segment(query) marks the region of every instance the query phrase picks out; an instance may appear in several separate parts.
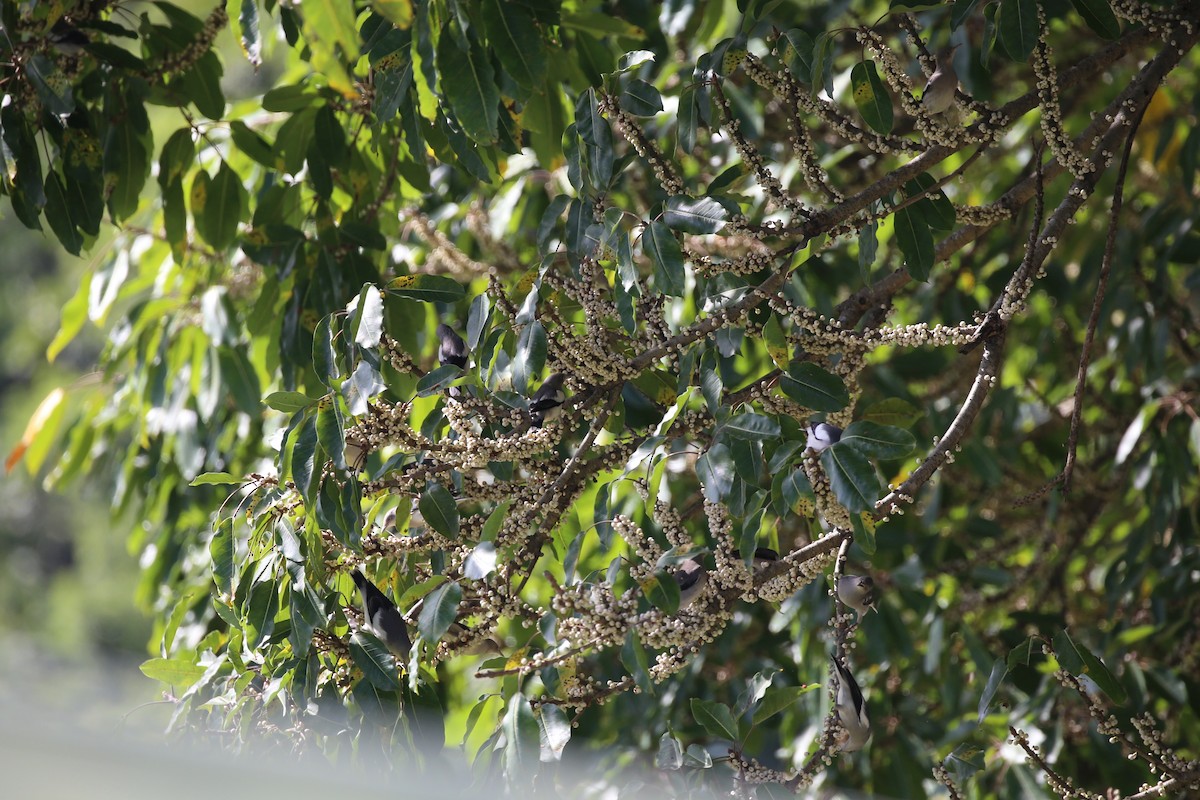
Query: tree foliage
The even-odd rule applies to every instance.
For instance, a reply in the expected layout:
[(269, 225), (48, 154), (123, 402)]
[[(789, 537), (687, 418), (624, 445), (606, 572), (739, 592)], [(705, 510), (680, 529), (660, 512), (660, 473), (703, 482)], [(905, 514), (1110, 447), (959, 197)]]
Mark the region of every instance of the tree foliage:
[[(830, 780), (915, 797), (941, 784), (954, 796), (1197, 787), (1197, 506), (1200, 427), (1195, 408), (1200, 240), (1195, 225), (1197, 7), (1118, 0), (828, 6), (781, 2), (446, 0), (218, 4), (197, 8), (82, 1), (4, 5), (3, 189), (18, 220), (97, 260), (65, 310), (51, 359), (90, 321), (107, 330), (103, 390), (51, 394), (13, 455), (60, 487), (89, 476), (111, 485), (115, 511), (136, 511), (142, 599), (160, 619), (147, 675), (172, 687), (174, 729), (231, 731), (222, 741), (280, 740), (330, 754), (461, 748), (478, 772), (523, 780), (575, 741), (653, 753), (665, 786), (711, 793), (730, 780), (765, 795)], [(874, 743), (830, 762), (846, 741), (828, 691), (831, 647), (865, 689)], [(350, 573), (356, 567), (393, 596), (416, 642), (405, 661), (365, 628)], [(860, 618), (830, 596), (831, 578), (866, 570), (880, 589), (879, 613)], [(949, 112), (930, 115), (919, 90), (949, 43), (961, 85)], [(263, 84), (249, 92), (224, 80), (219, 37), (230, 25)], [(565, 375), (563, 414), (538, 427), (529, 401), (551, 372)], [(467, 368), (439, 359), (438, 322), (457, 331), (470, 353)], [(698, 594), (678, 579), (688, 557), (706, 565)], [(827, 448), (808, 437), (817, 420), (843, 429)]]

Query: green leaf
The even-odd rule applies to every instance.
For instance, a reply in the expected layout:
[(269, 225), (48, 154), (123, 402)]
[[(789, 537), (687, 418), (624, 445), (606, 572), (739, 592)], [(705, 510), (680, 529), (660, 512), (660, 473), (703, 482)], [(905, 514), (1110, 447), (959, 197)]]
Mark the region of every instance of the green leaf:
[(385, 288), (389, 292), (396, 295), (426, 302), (454, 303), (466, 296), (465, 288), (458, 282), (448, 277), (424, 274), (399, 276), (388, 283)]
[(751, 412), (746, 412), (727, 420), (722, 429), (732, 437), (736, 439), (759, 441), (778, 438), (781, 434), (779, 423), (769, 417)]
[(227, 472), (207, 472), (196, 476), (189, 484), (189, 486), (214, 485), (226, 485), (241, 484), (246, 479)]
[(815, 411), (836, 412), (849, 404), (849, 394), (844, 382), (840, 377), (832, 374), (811, 362), (795, 362), (788, 366), (787, 373), (780, 378), (780, 387), (784, 394), (796, 402)]
[(505, 774), (511, 786), (528, 786), (540, 760), (541, 738), (539, 726), (528, 699), (519, 693), (511, 698), (502, 725), (505, 742), (503, 754)]
[(627, 635), (620, 654), (622, 664), (634, 678), (636, 684), (645, 692), (653, 694), (653, 682), (649, 672), (649, 661), (636, 628), (631, 628)]
[(862, 413), (860, 419), (886, 425), (904, 428), (908, 428), (925, 414), (911, 404), (899, 398), (889, 398), (873, 404), (865, 409)]
[(737, 723), (734, 719), (730, 709), (726, 704), (699, 698), (691, 698), (690, 705), (693, 717), (711, 736), (736, 743), (740, 741)]
[(262, 62), (261, 53), (261, 39), (259, 25), (258, 4), (257, 0), (241, 0), (239, 14), (240, 42), (243, 53), (251, 64), (256, 67), (260, 66)]
[(448, 582), (441, 585), (425, 596), (418, 620), (418, 627), (423, 638), (430, 643), (437, 643), (457, 619), (457, 612), (462, 596), (462, 590), (457, 582)]
[(641, 583), (640, 587), (643, 593), (654, 606), (669, 616), (678, 613), (680, 601), (680, 590), (678, 584), (673, 575), (665, 570), (660, 569)]
[(153, 658), (142, 663), (139, 668), (147, 677), (175, 687), (185, 687), (190, 686), (200, 679), (206, 671), (205, 667), (184, 659)]
[(1129, 699), (1126, 690), (1103, 662), (1088, 649), (1073, 640), (1067, 631), (1063, 630), (1054, 636), (1053, 645), (1056, 657), (1063, 668), (1074, 675), (1087, 675), (1114, 703), (1123, 704)]
[(658, 220), (649, 224), (643, 236), (643, 250), (653, 263), (655, 287), (662, 293), (671, 296), (683, 297), (686, 289), (686, 277), (682, 250), (679, 243), (666, 225)]
[(668, 731), (660, 737), (658, 749), (655, 758), (655, 768), (663, 770), (677, 770), (681, 768), (683, 763), (683, 749), (680, 741)]
[(222, 595), (228, 596), (232, 593), (233, 579), (237, 573), (236, 549), (233, 531), (233, 520), (229, 517), (223, 517), (220, 521), (209, 544), (209, 549), (213, 578)]
[(957, 30), (970, 15), (979, 0), (955, 0), (950, 18), (951, 30)]
[(1037, 42), (1039, 31), (1039, 23), (1037, 14), (1038, 0), (1000, 0), (997, 18), (998, 38), (1004, 49), (1011, 59), (1018, 62), (1027, 62)]
[(460, 38), (445, 32), (439, 39), (437, 50), (437, 64), (445, 97), (463, 131), (473, 140), (481, 144), (494, 144), (497, 139), (500, 97), (490, 60), (478, 42), (471, 37), (466, 51), (461, 49)]
[(663, 111), (663, 104), (661, 94), (654, 86), (640, 79), (632, 79), (620, 97), (619, 102), (620, 106), (633, 115), (644, 117), (652, 117)]
[[(44, 190), (46, 199), (45, 214), (48, 223), (65, 250), (73, 255), (78, 256), (83, 246), (83, 237), (78, 230), (76, 221), (77, 211), (69, 202), (66, 187), (62, 178), (57, 172), (51, 172), (46, 179)], [(83, 209), (78, 209), (79, 215), (82, 215)]]
[(208, 194), (204, 206), (203, 225), (200, 230), (201, 235), (218, 251), (228, 249), (235, 241), (243, 207), (242, 198), (243, 188), (240, 177), (230, 168), (226, 162), (222, 162), (217, 174), (208, 188)]
[(728, 445), (717, 443), (708, 449), (696, 462), (696, 474), (702, 485), (705, 497), (711, 502), (718, 503), (724, 501), (731, 490), (735, 473), (735, 468)]
[(323, 74), (330, 85), (347, 97), (356, 96), (356, 91), (345, 65), (347, 61), (357, 58), (360, 49), (354, 5), (340, 0), (306, 0), (302, 6), (303, 18), (302, 25), (305, 41), (311, 52), (310, 62), (315, 70)]
[(783, 37), (788, 46), (781, 54), (781, 58), (789, 70), (799, 82), (806, 84), (811, 83), (815, 45), (811, 36), (805, 31), (799, 28), (793, 28), (784, 32)]
[(878, 424), (874, 422), (861, 420), (853, 423), (844, 430), (839, 443), (853, 448), (869, 458), (888, 459), (901, 458), (910, 454), (915, 446), (915, 439), (909, 432), (899, 428)]
[(362, 671), (365, 679), (375, 687), (384, 691), (397, 691), (402, 688), (397, 673), (397, 664), (394, 656), (382, 642), (368, 631), (359, 630), (351, 637), (349, 643), (349, 652), (354, 662)]
[[(956, 213), (953, 205), (941, 189), (938, 189), (915, 203), (913, 207), (919, 210), (927, 225), (932, 229), (947, 231), (953, 230), (956, 220)], [(927, 173), (922, 173), (914, 179), (905, 184), (905, 193), (908, 198), (929, 192), (936, 183), (935, 179)]]
[(1120, 25), (1107, 0), (1071, 0), (1072, 4), (1090, 28), (1102, 38), (1109, 40), (1114, 40), (1120, 37), (1121, 30)]
[(851, 71), (851, 89), (854, 102), (863, 118), (871, 128), (883, 134), (889, 134), (893, 127), (894, 119), (891, 99), (873, 61), (862, 61), (854, 65)]
[(792, 706), (801, 696), (818, 688), (819, 684), (814, 683), (800, 686), (776, 687), (768, 688), (758, 706), (753, 713), (752, 722), (757, 725)]
[(276, 615), (278, 611), (278, 588), (275, 582), (269, 578), (253, 585), (248, 599), (244, 606), (244, 614), (247, 646), (252, 649), (256, 649), (274, 632)]
[(309, 407), (319, 401), (297, 392), (278, 391), (270, 394), (263, 401), (267, 406), (276, 410), (287, 413), (293, 413)]
[(446, 364), (437, 368), (423, 376), (418, 382), (416, 387), (418, 396), (427, 397), (441, 392), (461, 378), (465, 373), (461, 368), (453, 364)]
[(426, 522), (437, 532), (451, 539), (459, 537), (460, 518), (455, 498), (445, 487), (438, 483), (431, 483), (420, 498), (419, 509)]
[(713, 234), (725, 226), (728, 216), (725, 207), (712, 198), (704, 197), (695, 198), (682, 195), (668, 197), (665, 206), (663, 219), (667, 227), (684, 233), (701, 234)]
[(879, 483), (874, 468), (867, 459), (856, 450), (850, 447), (843, 447), (840, 442), (822, 451), (820, 455), (821, 462), (830, 480), (835, 497), (846, 509), (853, 513), (871, 510), (879, 494)]
[(1018, 665), (1029, 665), (1033, 651), (1034, 641), (1034, 637), (1027, 637), (1021, 644), (1011, 649), (1007, 657), (1006, 662), (1007, 667), (1010, 671)]
[(485, 0), (482, 5), (482, 21), (493, 53), (507, 73), (529, 94), (545, 90), (547, 76), (547, 59), (546, 46), (533, 18), (525, 8), (508, 0)]
[(904, 265), (913, 279), (922, 282), (927, 281), (933, 266), (935, 254), (932, 234), (920, 211), (911, 206), (899, 210), (894, 216), (894, 227), (898, 243), (904, 258)]
[(318, 440), (327, 457), (332, 461), (335, 468), (341, 470), (346, 469), (345, 452), (346, 447), (344, 417), (336, 401), (332, 397), (319, 404), (316, 421)]
[(572, 727), (561, 707), (549, 704), (543, 704), (537, 710), (537, 718), (539, 725), (542, 761), (557, 761), (561, 759), (562, 751), (570, 741)]
[(982, 723), (986, 717), (993, 699), (1007, 674), (1008, 669), (1004, 659), (997, 659), (993, 664), (990, 676), (978, 703), (978, 722)]

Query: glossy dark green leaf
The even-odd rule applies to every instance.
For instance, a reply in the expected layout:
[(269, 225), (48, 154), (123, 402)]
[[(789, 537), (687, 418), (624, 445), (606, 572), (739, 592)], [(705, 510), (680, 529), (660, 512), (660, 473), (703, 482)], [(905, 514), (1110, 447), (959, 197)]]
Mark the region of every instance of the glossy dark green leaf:
[(481, 9), (482, 20), (492, 51), (506, 72), (529, 94), (545, 90), (547, 74), (547, 56), (545, 43), (532, 15), (522, 5), (504, 0), (484, 0)]
[(815, 43), (811, 36), (805, 31), (799, 28), (793, 28), (784, 32), (783, 37), (788, 46), (781, 55), (784, 63), (795, 78), (802, 83), (807, 84), (812, 81), (813, 62)]
[(1125, 689), (1105, 664), (1087, 648), (1075, 641), (1065, 629), (1054, 636), (1053, 643), (1055, 654), (1063, 668), (1075, 675), (1085, 675), (1093, 680), (1098, 687), (1114, 702), (1120, 705), (1128, 701), (1128, 695)]
[(795, 362), (788, 366), (787, 373), (780, 378), (780, 387), (784, 394), (796, 402), (815, 411), (831, 412), (840, 410), (849, 404), (849, 394), (844, 382), (841, 378), (810, 362)]
[(446, 537), (453, 539), (458, 537), (460, 525), (460, 516), (454, 496), (444, 486), (432, 482), (420, 498), (419, 509), (426, 522), (436, 531)]
[(1071, 0), (1073, 6), (1091, 29), (1103, 39), (1112, 40), (1119, 39), (1121, 32), (1120, 25), (1107, 0)]
[(342, 394), (346, 401), (349, 413), (353, 416), (361, 416), (369, 410), (369, 401), (387, 389), (380, 373), (376, 368), (364, 360), (357, 364), (354, 371), (341, 387)]
[(395, 657), (379, 639), (366, 630), (358, 630), (349, 640), (349, 652), (355, 664), (363, 673), (365, 679), (374, 686), (384, 691), (396, 691), (402, 688), (397, 674), (397, 663)]
[(780, 488), (784, 502), (789, 509), (796, 510), (803, 499), (811, 501), (815, 499), (814, 491), (810, 482), (802, 467), (798, 467), (783, 474)]
[(223, 517), (218, 524), (212, 538), (209, 543), (209, 550), (212, 574), (218, 589), (224, 596), (228, 597), (232, 591), (233, 580), (237, 573), (236, 549), (233, 531), (233, 520), (229, 517)]
[(680, 601), (680, 589), (672, 573), (660, 569), (641, 583), (642, 592), (655, 607), (669, 615), (673, 615), (678, 612)]
[(278, 612), (278, 588), (273, 580), (268, 579), (254, 584), (250, 592), (250, 596), (244, 608), (244, 615), (247, 646), (254, 649), (260, 645), (273, 633), (275, 626), (275, 617)]
[(849, 425), (843, 432), (839, 443), (855, 449), (868, 458), (887, 459), (901, 458), (910, 454), (915, 446), (915, 438), (907, 431), (900, 428), (879, 424), (873, 421), (859, 420)]
[(240, 33), (239, 40), (243, 53), (251, 64), (257, 67), (262, 64), (261, 51), (261, 37), (259, 27), (258, 0), (241, 0), (239, 8), (239, 25)]
[(323, 384), (331, 387), (340, 374), (333, 346), (334, 330), (333, 332), (334, 316), (326, 316), (318, 323), (313, 338), (312, 363), (317, 376)]
[(978, 703), (977, 721), (982, 723), (986, 716), (994, 698), (1008, 672), (1008, 668), (1004, 659), (997, 659), (993, 664), (989, 678)]
[(662, 222), (654, 221), (648, 225), (643, 235), (643, 250), (653, 263), (655, 286), (661, 293), (671, 296), (683, 296), (686, 289), (686, 277), (682, 249), (669, 228)]
[(1029, 665), (1032, 656), (1035, 639), (1032, 637), (1027, 637), (1021, 644), (1011, 649), (1007, 657), (1006, 662), (1007, 666), (1010, 671), (1019, 665)]
[(838, 445), (826, 448), (820, 455), (821, 464), (829, 477), (834, 494), (839, 503), (852, 513), (871, 510), (879, 496), (879, 482), (874, 468), (868, 460), (855, 449)]
[(881, 425), (886, 425), (904, 428), (909, 428), (925, 414), (911, 404), (899, 398), (888, 398), (871, 405), (864, 409), (860, 416), (860, 420), (876, 422)]
[(969, 16), (979, 1), (980, 0), (955, 0), (953, 6), (951, 13), (950, 20), (952, 30), (957, 30)]
[(456, 620), (458, 609), (462, 596), (462, 590), (457, 582), (448, 582), (439, 586), (425, 596), (418, 619), (418, 627), (424, 640), (433, 643), (437, 643)]
[(207, 196), (204, 204), (203, 225), (198, 225), (201, 235), (218, 251), (228, 249), (235, 241), (243, 207), (243, 189), (240, 177), (230, 168), (226, 162), (222, 162), (217, 174), (209, 186)]
[(726, 704), (699, 698), (691, 698), (690, 705), (693, 717), (711, 736), (736, 743), (740, 741), (737, 723), (734, 719), (730, 708)]
[(751, 412), (745, 412), (727, 420), (722, 429), (730, 436), (738, 439), (758, 441), (778, 438), (781, 434), (779, 423), (769, 417)]
[(894, 123), (894, 114), (890, 95), (873, 61), (861, 61), (851, 68), (851, 93), (855, 104), (866, 123), (873, 129), (884, 134), (890, 133)]
[(69, 201), (64, 181), (57, 172), (51, 172), (47, 177), (44, 188), (46, 200), (45, 215), (48, 223), (65, 250), (74, 255), (79, 255), (83, 245), (83, 238), (77, 227), (76, 219), (77, 215), (76, 210)]
[[(294, 431), (290, 440), (291, 448), (285, 455), (286, 462), (290, 469), (291, 478), (304, 497), (310, 502), (314, 499), (315, 477), (318, 472), (316, 468), (315, 457), (318, 443), (315, 414), (306, 417)], [(290, 472), (285, 472), (285, 477)], [(285, 442), (286, 448), (289, 442)]]
[(582, 153), (584, 161), (580, 168), (586, 167), (592, 185), (599, 189), (607, 186), (612, 177), (615, 158), (612, 132), (608, 122), (600, 112), (595, 90), (590, 88), (581, 93), (575, 108), (575, 129), (584, 146)]
[(480, 144), (490, 144), (496, 142), (500, 97), (490, 60), (480, 44), (472, 38), (464, 51), (460, 38), (447, 33), (440, 37), (437, 49), (437, 64), (445, 97), (462, 129), (471, 139)]
[(317, 415), (317, 426), (318, 440), (328, 459), (332, 460), (334, 468), (341, 470), (346, 469), (345, 453), (346, 445), (344, 430), (344, 417), (337, 403), (331, 398), (319, 404)]
[(696, 462), (696, 474), (702, 485), (705, 497), (710, 502), (724, 502), (732, 487), (735, 474), (735, 469), (728, 446), (722, 443), (717, 443), (708, 449)]
[(216, 53), (210, 50), (202, 55), (193, 65), (177, 79), (176, 83), (182, 90), (180, 98), (193, 104), (201, 114), (213, 120), (219, 120), (224, 117), (225, 107), (225, 98), (221, 88), (221, 80), (223, 69), (221, 62)]
[[(634, 679), (636, 684), (645, 692), (654, 694), (654, 684), (649, 672), (649, 662), (646, 651), (642, 645), (636, 628), (631, 628), (626, 637), (621, 650), (621, 663)], [(673, 579), (669, 580), (674, 583)]]
[[(110, 214), (115, 221), (124, 220), (137, 210), (140, 194), (150, 170), (150, 153), (146, 137), (149, 131), (149, 125), (142, 107), (140, 115), (129, 105), (116, 112), (120, 121), (109, 127), (104, 146), (104, 173), (113, 186), (107, 200)], [(129, 98), (129, 103), (136, 103), (137, 98)]]
[(440, 393), (453, 384), (465, 374), (463, 370), (454, 364), (448, 364), (439, 367), (424, 375), (417, 383), (417, 396), (425, 397)]
[(621, 95), (618, 101), (623, 109), (636, 116), (651, 117), (663, 111), (663, 104), (661, 95), (654, 86), (640, 79), (632, 79)]
[(60, 73), (54, 62), (43, 53), (35, 53), (25, 63), (25, 70), (29, 80), (35, 88), (39, 98), (48, 112), (60, 116), (70, 115), (75, 109), (75, 101), (71, 83), (64, 75)]
[(771, 717), (785, 710), (795, 704), (800, 697), (820, 687), (819, 683), (805, 685), (767, 688), (759, 704), (753, 713), (752, 720), (755, 725), (760, 724)]
[(386, 290), (392, 294), (425, 302), (453, 303), (464, 297), (467, 292), (459, 282), (444, 276), (424, 274), (398, 276), (386, 285)]
[[(956, 220), (956, 213), (953, 205), (941, 189), (937, 189), (914, 204), (929, 227), (936, 230), (947, 231), (953, 230)], [(927, 173), (922, 173), (905, 185), (905, 195), (911, 197), (929, 191), (936, 183), (935, 179)]]
[(899, 210), (894, 216), (894, 225), (897, 241), (904, 258), (904, 265), (913, 279), (922, 282), (927, 281), (934, 262), (934, 241), (928, 224), (919, 210), (911, 206)]
[(666, 200), (663, 219), (667, 227), (686, 233), (699, 234), (715, 233), (725, 225), (729, 214), (722, 205), (711, 198), (705, 197), (695, 198), (676, 194)]
[(1037, 12), (1038, 0), (1000, 0), (996, 22), (999, 42), (1011, 59), (1018, 62), (1027, 62), (1037, 41), (1040, 29)]
[(518, 391), (527, 391), (535, 378), (542, 373), (547, 357), (548, 343), (544, 328), (539, 321), (534, 320), (522, 328), (518, 337), (516, 350), (512, 362), (512, 375), (513, 387)]
[(529, 786), (533, 775), (540, 761), (541, 741), (539, 726), (528, 699), (519, 693), (512, 695), (502, 725), (505, 740), (503, 754), (504, 772), (511, 786)]

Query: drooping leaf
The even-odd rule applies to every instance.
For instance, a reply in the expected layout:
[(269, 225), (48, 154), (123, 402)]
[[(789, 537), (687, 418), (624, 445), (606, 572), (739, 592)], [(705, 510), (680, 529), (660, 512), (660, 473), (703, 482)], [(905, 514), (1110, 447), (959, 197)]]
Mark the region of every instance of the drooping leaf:
[(418, 619), (418, 627), (425, 641), (438, 642), (457, 618), (458, 607), (462, 598), (462, 590), (457, 582), (448, 582), (442, 584), (426, 595)]
[(729, 707), (725, 704), (700, 698), (691, 698), (690, 705), (693, 717), (710, 735), (721, 739), (725, 739), (736, 743), (740, 741), (738, 726)]

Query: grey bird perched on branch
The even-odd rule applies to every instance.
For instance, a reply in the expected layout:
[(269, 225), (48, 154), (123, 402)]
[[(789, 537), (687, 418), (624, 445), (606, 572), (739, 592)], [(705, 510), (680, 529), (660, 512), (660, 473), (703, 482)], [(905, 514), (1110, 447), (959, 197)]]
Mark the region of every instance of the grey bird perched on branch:
[(440, 341), (438, 353), (439, 363), (443, 366), (451, 364), (463, 369), (467, 367), (468, 351), (464, 341), (452, 328), (444, 324), (437, 324), (436, 333)]
[(877, 589), (873, 578), (869, 576), (843, 575), (837, 579), (836, 589), (837, 595), (842, 603), (854, 609), (860, 618), (869, 610), (874, 610), (878, 599)]
[(850, 671), (834, 657), (833, 662), (838, 682), (835, 704), (839, 719), (846, 734), (840, 748), (843, 752), (854, 752), (860, 750), (870, 738), (871, 730), (864, 698), (860, 688)]
[(959, 45), (955, 45), (948, 50), (944, 50), (938, 55), (936, 69), (929, 78), (924, 89), (921, 100), (921, 104), (928, 113), (935, 115), (944, 113), (952, 104), (958, 85), (958, 78), (953, 59)]
[(688, 558), (681, 563), (673, 574), (680, 590), (680, 601), (679, 605), (680, 611), (693, 603), (708, 581), (707, 569), (696, 559)]
[(406, 662), (411, 648), (411, 642), (405, 621), (399, 611), (389, 598), (374, 584), (365, 577), (359, 570), (355, 569), (351, 574), (354, 581), (362, 595), (366, 625), (388, 648), (402, 663)]
[(562, 373), (557, 373), (550, 374), (530, 399), (529, 404), (530, 415), (534, 426), (541, 428), (545, 422), (553, 420), (560, 412), (565, 399), (563, 388), (564, 377)]
[(818, 453), (840, 440), (842, 433), (842, 428), (823, 422), (810, 425), (807, 439), (806, 447)]

